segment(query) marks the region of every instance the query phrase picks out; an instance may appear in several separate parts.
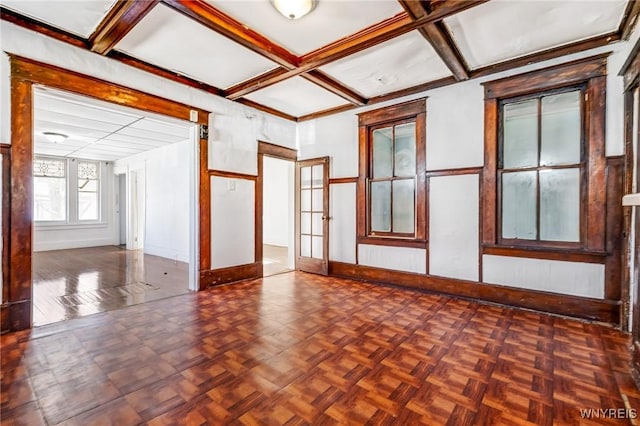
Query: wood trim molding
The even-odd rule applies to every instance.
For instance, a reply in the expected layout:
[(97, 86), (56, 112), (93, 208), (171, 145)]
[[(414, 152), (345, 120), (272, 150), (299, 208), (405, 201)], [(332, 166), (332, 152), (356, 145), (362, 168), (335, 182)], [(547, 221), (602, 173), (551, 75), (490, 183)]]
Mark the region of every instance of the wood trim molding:
[(227, 171), (210, 169), (207, 174), (211, 177), (218, 177), (236, 179), (248, 180), (255, 181), (257, 178), (257, 176), (243, 173)]
[(89, 38), (89, 43), (91, 50), (102, 55), (105, 55), (114, 48), (116, 44), (126, 36), (134, 27), (139, 22), (155, 7), (159, 0), (122, 0), (115, 3), (104, 18), (98, 25), (94, 32)]
[(9, 274), (10, 268), (10, 244), (11, 240), (9, 231), (10, 227), (11, 201), (11, 163), (10, 159), (11, 151), (11, 145), (7, 144), (0, 144), (0, 153), (2, 156), (2, 227), (2, 282), (5, 283), (2, 288), (2, 292), (0, 302), (0, 333), (7, 331), (11, 329), (9, 322), (9, 305), (7, 304), (9, 299), (9, 287), (10, 278)]
[(246, 98), (240, 98), (235, 101), (242, 104), (273, 115), (282, 118), (295, 122), (298, 121), (297, 117), (291, 115), (286, 113), (267, 106), (261, 104)]
[(620, 25), (618, 32), (623, 40), (628, 40), (635, 27), (638, 23), (639, 18), (640, 14), (640, 1), (634, 0), (629, 0), (625, 11), (622, 19)]
[[(38, 84), (121, 105), (189, 121), (193, 110), (198, 113), (198, 124), (208, 124), (210, 112), (85, 75), (14, 55), (9, 55), (11, 70), (11, 156), (10, 224), (7, 231), (10, 235), (9, 249), (10, 257), (9, 278), (5, 284), (8, 288), (8, 300), (3, 300), (3, 318), (7, 318), (9, 330), (14, 331), (31, 327), (32, 289), (31, 262), (32, 258), (32, 220), (33, 186), (32, 170), (33, 152), (33, 85)], [(208, 183), (209, 177), (206, 167), (208, 160), (206, 139), (201, 139), (199, 148), (200, 154), (200, 209), (199, 213), (200, 243), (200, 266), (206, 268), (210, 260), (209, 249), (210, 194)]]
[(426, 97), (418, 99), (396, 104), (390, 106), (367, 111), (357, 114), (359, 118), (359, 126), (365, 126), (390, 120), (387, 118), (393, 116), (393, 121), (400, 120), (407, 117), (417, 116), (417, 115), (426, 113)]
[(534, 259), (540, 259), (560, 261), (578, 262), (600, 264), (606, 264), (607, 252), (594, 252), (559, 250), (555, 250), (551, 248), (545, 248), (533, 247), (529, 248), (488, 245), (483, 244), (481, 254), (486, 255), (527, 258)]
[(258, 143), (258, 154), (261, 154), (277, 158), (293, 161), (297, 161), (298, 150), (293, 149), (289, 148), (259, 140)]
[(257, 261), (253, 263), (229, 267), (210, 270), (200, 272), (200, 281), (205, 288), (242, 281), (260, 278), (258, 271), (260, 265)]
[(483, 167), (465, 167), (467, 168), (448, 169), (432, 170), (426, 171), (427, 178), (433, 177), (446, 176), (460, 175), (477, 174), (482, 174), (483, 170)]
[(329, 179), (329, 183), (330, 185), (335, 184), (358, 183), (358, 177), (343, 177), (341, 178), (331, 178)]
[(61, 30), (51, 25), (41, 22), (29, 17), (20, 14), (4, 7), (0, 5), (0, 19), (5, 21), (52, 38), (77, 47), (88, 49), (88, 41), (80, 36)]
[(631, 87), (636, 86), (640, 83), (640, 38), (637, 41), (625, 62), (621, 68), (619, 75), (622, 75), (624, 80), (624, 90), (629, 91)]
[(289, 78), (287, 74), (288, 70), (282, 67), (278, 67), (245, 81), (239, 83), (226, 89), (224, 95), (227, 98), (231, 100), (235, 100), (240, 98), (245, 95)]
[(424, 275), (331, 261), (329, 265), (331, 276), (412, 288), (459, 297), (540, 311), (615, 324), (619, 322), (620, 302), (613, 300), (602, 300), (523, 289), (435, 276)]
[(554, 66), (483, 83), (485, 90), (485, 99), (502, 98), (507, 98), (574, 84), (588, 80), (592, 78), (607, 76), (607, 58), (611, 52), (597, 55), (568, 62)]
[(15, 55), (9, 54), (12, 67), (12, 74), (14, 78), (45, 85), (54, 88), (70, 91), (94, 98), (125, 106), (133, 104), (138, 105), (136, 108), (188, 121), (190, 121), (191, 110), (198, 112), (198, 124), (208, 125), (209, 111), (165, 99), (155, 95), (149, 94), (114, 83), (88, 76), (52, 65)]

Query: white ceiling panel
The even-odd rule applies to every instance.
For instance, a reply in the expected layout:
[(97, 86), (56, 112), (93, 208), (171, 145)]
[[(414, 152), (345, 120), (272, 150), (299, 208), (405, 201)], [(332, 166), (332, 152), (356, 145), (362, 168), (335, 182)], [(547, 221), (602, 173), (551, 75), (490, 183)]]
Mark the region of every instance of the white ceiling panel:
[(445, 77), (450, 76), (451, 72), (431, 46), (418, 31), (414, 31), (322, 67), (321, 70), (349, 86), (367, 97), (371, 97), (388, 93)]
[(275, 63), (224, 37), (185, 16), (159, 4), (145, 16), (125, 38), (115, 47), (130, 55), (148, 62), (220, 88), (226, 88), (277, 67)]
[[(34, 150), (36, 154), (63, 156), (109, 161), (118, 159), (176, 142), (188, 140), (190, 136), (191, 123), (112, 104), (48, 88), (36, 87), (34, 99)], [(64, 134), (69, 137), (62, 142), (52, 143), (42, 134), (46, 132), (55, 132)]]
[(259, 103), (294, 116), (300, 116), (342, 105), (347, 103), (344, 99), (300, 77), (295, 77), (276, 84), (252, 93), (245, 97)]
[(22, 14), (64, 30), (86, 38), (90, 36), (111, 7), (115, 0), (52, 0), (48, 1), (18, 0), (0, 0), (2, 6)]
[(494, 0), (445, 19), (445, 23), (451, 32), (455, 42), (470, 67), (475, 68), (489, 65), (610, 32), (617, 29), (626, 6), (626, 0), (605, 0), (583, 1), (568, 0), (550, 1), (514, 1)]
[(278, 44), (284, 47), (293, 53), (299, 55), (305, 54), (380, 22), (404, 11), (402, 7), (396, 0), (361, 1), (345, 0), (320, 0), (314, 10), (307, 15), (297, 20), (289, 20), (276, 11), (269, 1), (233, 0), (224, 0), (220, 1), (206, 0), (210, 4)]

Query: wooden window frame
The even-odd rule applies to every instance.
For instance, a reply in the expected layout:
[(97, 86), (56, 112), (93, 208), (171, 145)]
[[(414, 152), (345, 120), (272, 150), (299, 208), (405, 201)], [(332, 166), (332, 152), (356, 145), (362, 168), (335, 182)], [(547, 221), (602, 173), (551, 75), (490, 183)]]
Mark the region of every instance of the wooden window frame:
[[(359, 120), (359, 173), (357, 185), (357, 244), (389, 245), (405, 247), (426, 248), (427, 242), (427, 223), (426, 219), (427, 203), (426, 162), (426, 97), (415, 100), (358, 114)], [(401, 123), (402, 122), (416, 122), (416, 163), (415, 186), (415, 235), (403, 235), (380, 233), (372, 236), (370, 232), (368, 181), (372, 167), (371, 163), (372, 142), (371, 137), (372, 129)]]
[[(606, 205), (606, 171), (605, 138), (607, 53), (531, 72), (484, 83), (485, 93), (485, 161), (483, 173), (483, 188), (482, 239), (483, 247), (488, 248), (498, 247), (517, 250), (527, 249), (536, 250), (542, 249), (557, 252), (571, 251), (576, 252), (605, 253)], [(499, 165), (502, 133), (501, 116), (501, 106), (504, 101), (520, 97), (525, 98), (579, 86), (584, 86), (585, 97), (583, 110), (584, 118), (583, 159), (584, 165), (581, 169), (580, 243), (568, 242), (504, 239), (501, 235), (501, 205), (499, 173), (501, 169)]]

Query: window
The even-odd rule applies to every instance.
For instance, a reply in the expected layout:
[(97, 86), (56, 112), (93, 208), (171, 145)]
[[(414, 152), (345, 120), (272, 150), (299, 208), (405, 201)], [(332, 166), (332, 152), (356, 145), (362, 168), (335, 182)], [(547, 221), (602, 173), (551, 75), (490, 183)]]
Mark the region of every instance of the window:
[(78, 218), (80, 221), (89, 220), (99, 220), (99, 194), (98, 190), (99, 182), (98, 178), (99, 164), (95, 162), (78, 161)]
[(66, 197), (66, 160), (50, 158), (35, 158), (33, 164), (34, 186), (34, 219), (37, 221), (66, 221), (66, 208), (67, 204)]
[(426, 103), (424, 98), (386, 108), (367, 112), (359, 115), (360, 127), (360, 169), (358, 187), (358, 242), (373, 244), (387, 244), (391, 242), (395, 245), (425, 246), (425, 214), (426, 210), (425, 177), (425, 121)]
[(601, 55), (542, 70), (485, 83), (485, 165), (483, 175), (483, 209), (482, 228), (485, 247), (494, 245), (558, 250), (604, 251), (605, 207), (605, 182), (604, 125), (606, 86), (606, 55)]
[(581, 239), (581, 221), (580, 217), (582, 180), (584, 176), (583, 145), (583, 121), (582, 112), (583, 89), (570, 89), (555, 93), (539, 94), (525, 99), (501, 101), (502, 128), (500, 152), (500, 163), (498, 173), (500, 192), (501, 240), (559, 241), (580, 243)]
[(34, 220), (41, 222), (62, 222), (70, 224), (100, 220), (100, 176), (101, 170), (99, 162), (83, 160), (48, 157), (35, 157), (33, 163), (34, 189)]

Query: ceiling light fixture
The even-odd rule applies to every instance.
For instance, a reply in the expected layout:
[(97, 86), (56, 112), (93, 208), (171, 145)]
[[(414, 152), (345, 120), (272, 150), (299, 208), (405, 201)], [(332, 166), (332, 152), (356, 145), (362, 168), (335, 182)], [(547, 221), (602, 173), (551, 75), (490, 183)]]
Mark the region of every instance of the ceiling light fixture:
[(284, 16), (289, 19), (293, 20), (298, 19), (304, 16), (313, 10), (316, 6), (318, 1), (316, 0), (270, 0), (276, 10)]
[(58, 143), (62, 142), (68, 138), (68, 135), (66, 135), (61, 133), (51, 132), (43, 132), (42, 134), (45, 136), (48, 141), (54, 143)]

